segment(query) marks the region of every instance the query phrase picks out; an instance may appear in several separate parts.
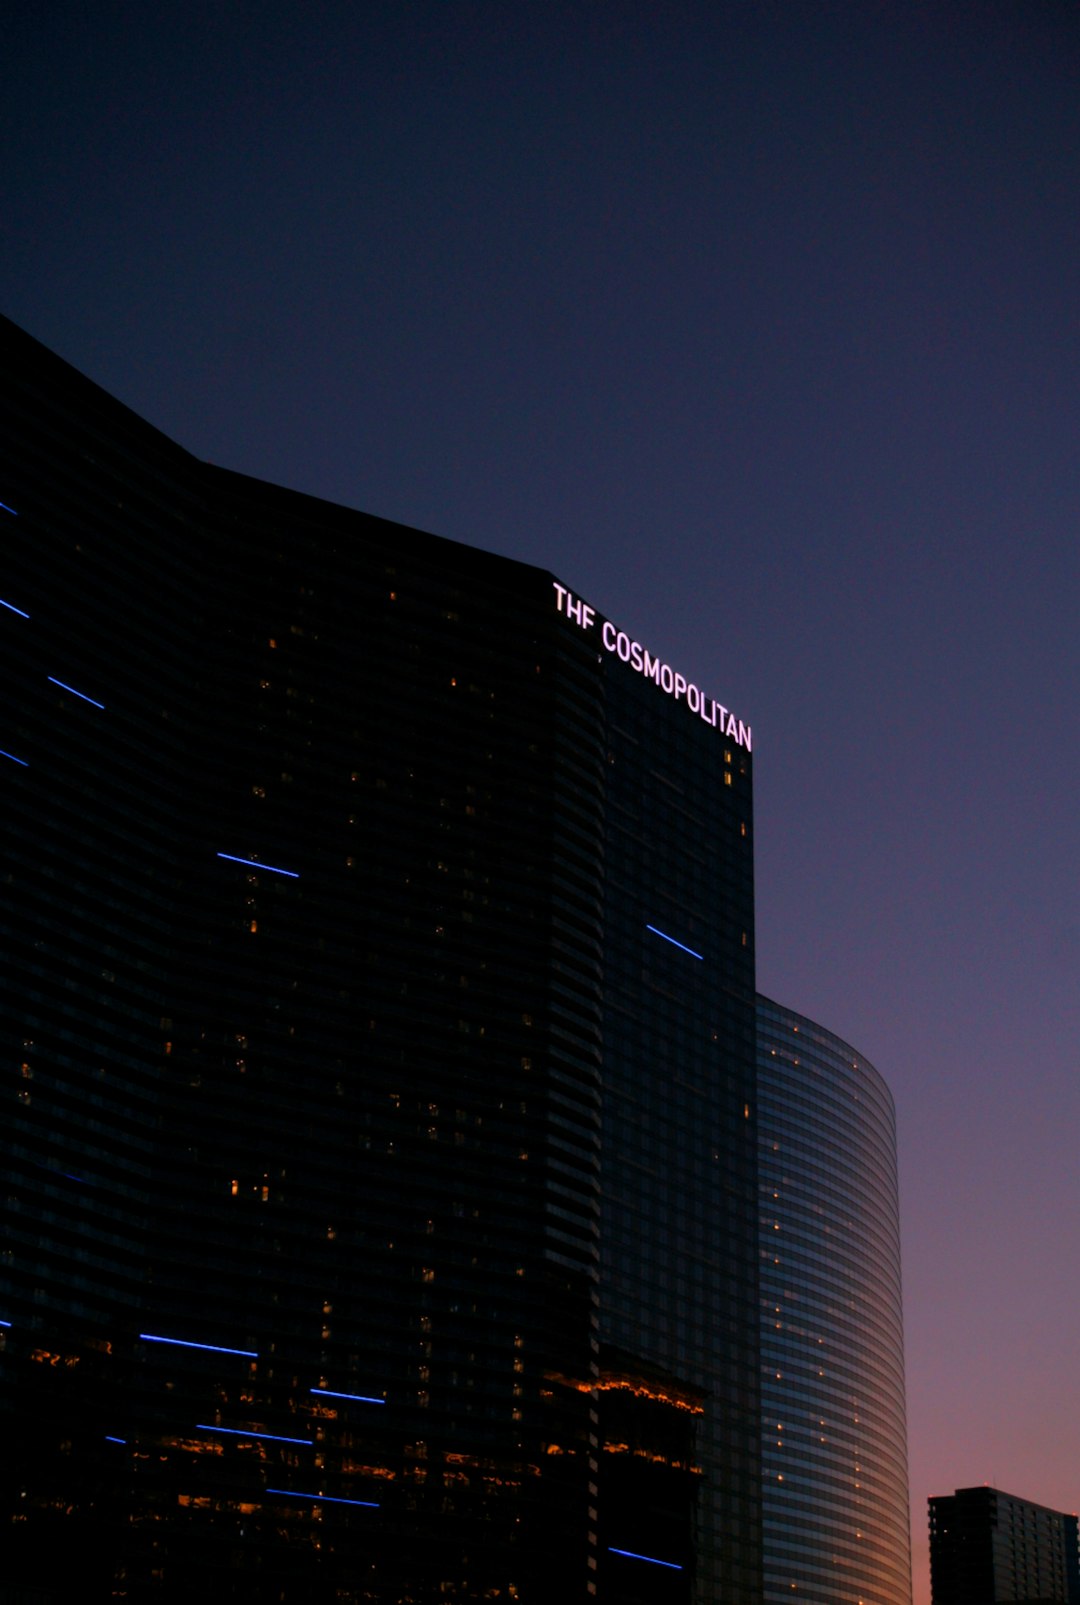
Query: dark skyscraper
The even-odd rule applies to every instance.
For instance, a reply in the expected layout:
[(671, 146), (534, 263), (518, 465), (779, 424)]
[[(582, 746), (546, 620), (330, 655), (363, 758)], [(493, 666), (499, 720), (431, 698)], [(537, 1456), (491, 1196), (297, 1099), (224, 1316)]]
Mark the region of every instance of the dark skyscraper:
[(20, 1580), (47, 1588), (61, 1530), (85, 1548), (85, 1598), (188, 1598), (210, 1578), (219, 1598), (755, 1599), (760, 1567), (756, 1291), (751, 731), (545, 573), (205, 467), (9, 327), (4, 460), (6, 709), (4, 720), (8, 1237), (2, 1269), (6, 1388), (16, 1450), (6, 1461)]
[[(12, 1539), (9, 1578), (46, 1602), (65, 1598), (62, 1565), (77, 1550), (85, 1601), (416, 1602), (475, 1599), (753, 1605), (763, 1597), (758, 1148), (750, 727), (548, 573), (201, 464), (6, 324), (0, 630), (8, 676), (0, 749), (4, 799), (5, 1231), (0, 1269), (4, 1522)], [(847, 1375), (838, 1327), (831, 1375)]]
[(998, 1605), (998, 1601), (1019, 1605), (1077, 1605), (1080, 1600), (1080, 1571), (1077, 1516), (1060, 1513), (984, 1485), (929, 1499), (931, 1574), (933, 1605)]

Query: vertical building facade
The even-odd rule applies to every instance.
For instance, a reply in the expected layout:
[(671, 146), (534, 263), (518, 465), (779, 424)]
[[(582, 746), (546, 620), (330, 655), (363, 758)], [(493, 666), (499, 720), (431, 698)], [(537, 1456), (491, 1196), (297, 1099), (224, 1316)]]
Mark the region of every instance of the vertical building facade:
[(758, 1601), (762, 1574), (751, 734), (745, 723), (546, 573), (199, 464), (7, 324), (1, 505), (5, 559), (0, 629), (9, 692), (0, 740), (4, 803), (4, 1235), (0, 1255), (0, 1405), (5, 1417), (0, 1516), (10, 1538), (9, 1586), (63, 1598), (62, 1564), (78, 1548), (84, 1600), (403, 1601), (465, 1600)]
[(805, 1605), (902, 1605), (911, 1598), (911, 1583), (895, 1117), (891, 1095), (879, 1074), (858, 1051), (812, 1021), (761, 997), (758, 1006), (761, 1359), (763, 1431), (764, 1600), (772, 1605), (798, 1598)]
[(1060, 1513), (984, 1485), (929, 1499), (931, 1580), (933, 1605), (994, 1605), (1007, 1601), (1019, 1605), (1075, 1605), (1080, 1599), (1080, 1569), (1077, 1515)]
[(603, 994), (600, 1244), (600, 1372), (601, 1510), (601, 1588), (616, 1598), (685, 1597), (692, 1580), (632, 1557), (634, 1553), (680, 1562), (693, 1553), (696, 1596), (703, 1600), (740, 1598), (759, 1589), (760, 1514), (753, 1480), (760, 1456), (755, 1334), (744, 1315), (756, 1293), (754, 1000), (751, 770), (750, 735), (722, 713), (664, 663), (653, 680), (642, 648), (604, 623), (598, 641), (605, 662)]
[(0, 1241), (0, 1510), (9, 1590), (43, 1605), (66, 1597), (69, 1553), (78, 1551), (84, 1600), (302, 1602), (595, 1599), (617, 1605), (806, 1601), (906, 1605), (910, 1595), (892, 1100), (872, 1067), (832, 1034), (754, 994), (752, 735), (745, 722), (548, 573), (200, 464), (7, 323), (0, 326), (9, 384), (0, 400), (0, 648), (9, 692), (0, 720), (3, 1235)]

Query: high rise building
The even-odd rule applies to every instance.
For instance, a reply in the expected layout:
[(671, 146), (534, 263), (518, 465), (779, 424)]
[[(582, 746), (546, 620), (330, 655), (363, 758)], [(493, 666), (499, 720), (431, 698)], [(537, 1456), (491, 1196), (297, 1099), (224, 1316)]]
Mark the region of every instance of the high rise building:
[(201, 464), (7, 323), (0, 465), (3, 849), (4, 1238), (0, 1250), (0, 1518), (10, 1539), (5, 1585), (47, 1605), (66, 1596), (68, 1555), (78, 1552), (83, 1601), (418, 1602), (477, 1599), (759, 1605), (763, 1577), (758, 1195), (759, 1091), (753, 921), (752, 730), (739, 716), (548, 573)]
[(929, 1499), (931, 1580), (933, 1605), (998, 1605), (998, 1601), (1019, 1605), (1076, 1605), (1080, 1600), (1080, 1570), (1077, 1515), (1061, 1513), (984, 1485)]
[(910, 1598), (911, 1587), (895, 1110), (885, 1082), (859, 1051), (805, 1017), (761, 997), (757, 1017), (762, 1348), (764, 1599), (770, 1605), (797, 1598), (804, 1605), (885, 1605)]

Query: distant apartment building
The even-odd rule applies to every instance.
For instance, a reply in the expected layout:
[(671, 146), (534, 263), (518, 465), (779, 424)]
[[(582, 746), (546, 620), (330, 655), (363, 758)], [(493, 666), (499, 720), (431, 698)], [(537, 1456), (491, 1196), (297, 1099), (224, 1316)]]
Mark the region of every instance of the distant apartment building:
[(997, 1601), (1018, 1605), (1076, 1605), (1080, 1598), (1080, 1563), (1078, 1559), (1078, 1520), (1076, 1514), (1065, 1514), (986, 1486), (958, 1490), (953, 1494), (929, 1499), (931, 1576), (933, 1605), (997, 1605)]

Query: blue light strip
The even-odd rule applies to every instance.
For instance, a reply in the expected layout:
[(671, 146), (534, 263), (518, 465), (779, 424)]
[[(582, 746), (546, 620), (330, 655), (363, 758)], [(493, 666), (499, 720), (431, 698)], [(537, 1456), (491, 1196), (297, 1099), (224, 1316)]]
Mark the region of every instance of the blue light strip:
[(237, 856), (219, 852), (217, 857), (242, 864), (246, 867), (260, 869), (294, 878), (299, 878), (299, 873), (268, 865), (252, 860), (241, 858)]
[(127, 1440), (114, 1436), (106, 1435), (105, 1441), (122, 1445), (126, 1445)]
[(671, 1569), (682, 1570), (683, 1566), (673, 1563), (609, 1546), (609, 1552), (615, 1554), (636, 1559)]
[(104, 710), (105, 705), (83, 693), (51, 676), (47, 676), (49, 682), (90, 703), (97, 708)]
[(175, 1339), (140, 1332), (139, 1336), (141, 1340), (228, 1354), (239, 1355), (245, 1357), (258, 1358), (258, 1354), (254, 1351), (248, 1351)]
[(0, 1327), (10, 1328), (12, 1324), (10, 1321), (4, 1320), (0, 1320)]
[(24, 618), (29, 619), (30, 615), (7, 601), (0, 600), (0, 605), (14, 612), (19, 616)]
[(20, 765), (25, 767), (29, 766), (27, 760), (23, 760), (8, 752), (0, 750), (0, 756), (10, 759)]
[(367, 1508), (380, 1508), (377, 1502), (348, 1499), (315, 1493), (300, 1492), (280, 1489), (267, 1488), (265, 1492), (269, 1495), (311, 1500), (322, 1503), (326, 1502), (360, 1506)]
[(666, 933), (651, 925), (647, 925), (646, 929), (685, 952), (697, 959), (703, 961), (703, 955), (688, 947)]
[(10, 513), (14, 516), (18, 516), (17, 511), (6, 504), (0, 503), (0, 508)]
[(310, 1388), (310, 1393), (320, 1396), (326, 1396), (343, 1399), (382, 1405), (386, 1403), (385, 1399), (372, 1396), (364, 1396), (318, 1388)]
[(224, 1433), (252, 1439), (279, 1441), (313, 1447), (313, 1442), (309, 1440), (241, 1429), (231, 1429), (203, 1423), (196, 1423), (197, 1429), (215, 1433)]

